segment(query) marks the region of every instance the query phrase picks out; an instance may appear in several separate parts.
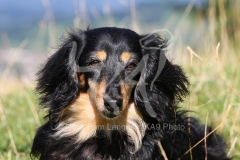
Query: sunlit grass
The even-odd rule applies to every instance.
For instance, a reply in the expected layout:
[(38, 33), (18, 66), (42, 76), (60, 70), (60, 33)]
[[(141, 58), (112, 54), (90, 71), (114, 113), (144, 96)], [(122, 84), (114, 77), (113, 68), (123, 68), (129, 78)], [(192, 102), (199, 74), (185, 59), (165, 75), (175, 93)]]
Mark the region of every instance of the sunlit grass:
[(238, 63), (238, 58), (237, 54), (232, 51), (230, 53), (231, 57), (229, 57), (229, 51), (227, 55), (221, 52), (217, 57), (214, 52), (207, 55), (205, 53), (202, 57), (202, 61), (195, 57), (194, 56), (192, 61), (189, 59), (192, 57), (188, 55), (189, 61), (187, 62), (182, 61), (182, 64), (189, 79), (191, 84), (190, 89), (190, 94), (182, 105), (184, 109), (195, 111), (188, 113), (192, 116), (198, 117), (204, 125), (206, 120), (208, 125), (212, 125), (214, 129), (214, 127), (218, 127), (217, 132), (223, 135), (228, 145), (228, 149), (227, 152), (229, 156), (233, 156), (234, 159), (239, 159), (240, 157), (239, 133), (240, 133), (239, 127), (240, 123), (240, 90), (239, 92), (240, 84), (240, 72), (236, 64)]
[(40, 120), (38, 116), (40, 112), (38, 111), (37, 106), (36, 97), (32, 87), (26, 86), (22, 84), (13, 84), (13, 86), (9, 85), (5, 85), (2, 83), (0, 83), (1, 90), (0, 95), (0, 115), (1, 119), (0, 132), (1, 136), (0, 137), (0, 159), (28, 159), (33, 138), (36, 130), (40, 124)]

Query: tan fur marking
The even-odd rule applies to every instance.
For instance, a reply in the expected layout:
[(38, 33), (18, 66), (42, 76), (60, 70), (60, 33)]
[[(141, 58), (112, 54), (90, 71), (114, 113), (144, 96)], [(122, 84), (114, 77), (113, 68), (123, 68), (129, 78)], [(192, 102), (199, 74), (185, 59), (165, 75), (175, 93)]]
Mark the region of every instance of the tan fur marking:
[(131, 85), (124, 85), (124, 83), (123, 82), (119, 83), (121, 84), (121, 91), (123, 102), (123, 106), (122, 110), (126, 110), (125, 109), (129, 103), (129, 101), (133, 87), (135, 86)]
[(92, 103), (98, 110), (103, 111), (105, 107), (104, 108), (103, 96), (105, 92), (106, 87), (106, 83), (104, 79), (100, 84), (98, 84), (95, 82), (91, 80), (89, 80), (89, 87), (90, 85), (88, 92), (90, 96), (90, 100)]
[(58, 138), (71, 136), (75, 136), (78, 143), (82, 142), (94, 136), (95, 136), (97, 130), (103, 130), (110, 136), (112, 130), (119, 130), (122, 132), (126, 132), (130, 136), (132, 140), (135, 145), (135, 152), (140, 148), (142, 143), (142, 139), (145, 135), (146, 125), (140, 112), (133, 103), (128, 106), (119, 116), (112, 119), (109, 119), (101, 115), (100, 111), (93, 105), (91, 101), (88, 93), (80, 93), (80, 96), (62, 112), (61, 117), (60, 122), (56, 129), (58, 130), (52, 137)]
[(127, 63), (130, 59), (132, 55), (128, 52), (123, 52), (120, 57), (121, 58), (121, 62), (122, 61), (125, 63)]
[(85, 75), (82, 73), (79, 78), (79, 82), (81, 87), (84, 87), (86, 83), (85, 82)]
[(95, 53), (97, 54), (96, 55), (100, 61), (102, 61), (106, 60), (107, 56), (107, 53), (104, 51), (99, 51)]

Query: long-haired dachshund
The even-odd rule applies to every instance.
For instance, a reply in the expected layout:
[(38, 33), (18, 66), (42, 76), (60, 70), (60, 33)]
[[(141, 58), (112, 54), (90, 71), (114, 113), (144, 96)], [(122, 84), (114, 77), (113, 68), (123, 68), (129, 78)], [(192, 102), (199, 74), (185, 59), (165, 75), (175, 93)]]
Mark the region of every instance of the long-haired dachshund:
[(225, 153), (225, 143), (220, 136), (213, 132), (211, 128), (200, 125), (196, 119), (185, 116), (185, 111), (179, 111), (177, 105), (188, 93), (188, 88), (189, 83), (181, 68), (177, 65), (172, 64), (164, 55), (168, 43), (158, 33), (140, 35), (128, 29), (106, 27), (102, 28), (82, 30), (71, 32), (60, 48), (47, 62), (38, 74), (38, 81), (36, 89), (40, 96), (40, 105), (48, 110), (45, 124), (38, 129), (32, 147), (31, 156), (44, 160), (164, 160), (168, 159), (173, 160), (181, 159), (186, 160), (229, 160)]

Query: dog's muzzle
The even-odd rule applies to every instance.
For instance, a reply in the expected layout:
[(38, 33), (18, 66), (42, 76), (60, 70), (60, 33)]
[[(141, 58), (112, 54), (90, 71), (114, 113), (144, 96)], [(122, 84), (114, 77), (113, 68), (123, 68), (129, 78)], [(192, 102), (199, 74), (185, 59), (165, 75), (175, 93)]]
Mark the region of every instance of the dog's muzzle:
[(103, 115), (109, 118), (113, 118), (119, 115), (120, 113), (120, 111), (122, 107), (122, 99), (118, 98), (108, 98), (110, 97), (106, 98), (107, 97), (103, 98), (104, 100), (104, 105), (106, 109), (103, 111)]

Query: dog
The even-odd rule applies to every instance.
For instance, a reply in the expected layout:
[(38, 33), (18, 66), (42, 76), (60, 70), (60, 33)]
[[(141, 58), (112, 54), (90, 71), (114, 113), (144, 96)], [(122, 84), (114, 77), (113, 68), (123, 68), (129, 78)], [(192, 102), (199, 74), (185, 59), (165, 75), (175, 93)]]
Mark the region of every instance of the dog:
[(225, 151), (226, 145), (223, 139), (208, 126), (201, 125), (195, 118), (187, 117), (185, 111), (179, 109), (178, 104), (187, 96), (189, 83), (181, 67), (174, 64), (166, 58), (165, 53), (168, 43), (159, 33), (140, 35), (129, 29), (110, 27), (71, 31), (57, 52), (51, 56), (43, 67), (38, 73), (38, 77), (36, 90), (39, 95), (40, 105), (47, 110), (46, 122), (37, 131), (31, 150), (31, 157), (43, 160), (164, 160), (168, 159), (175, 160), (179, 159), (186, 160), (229, 160)]

